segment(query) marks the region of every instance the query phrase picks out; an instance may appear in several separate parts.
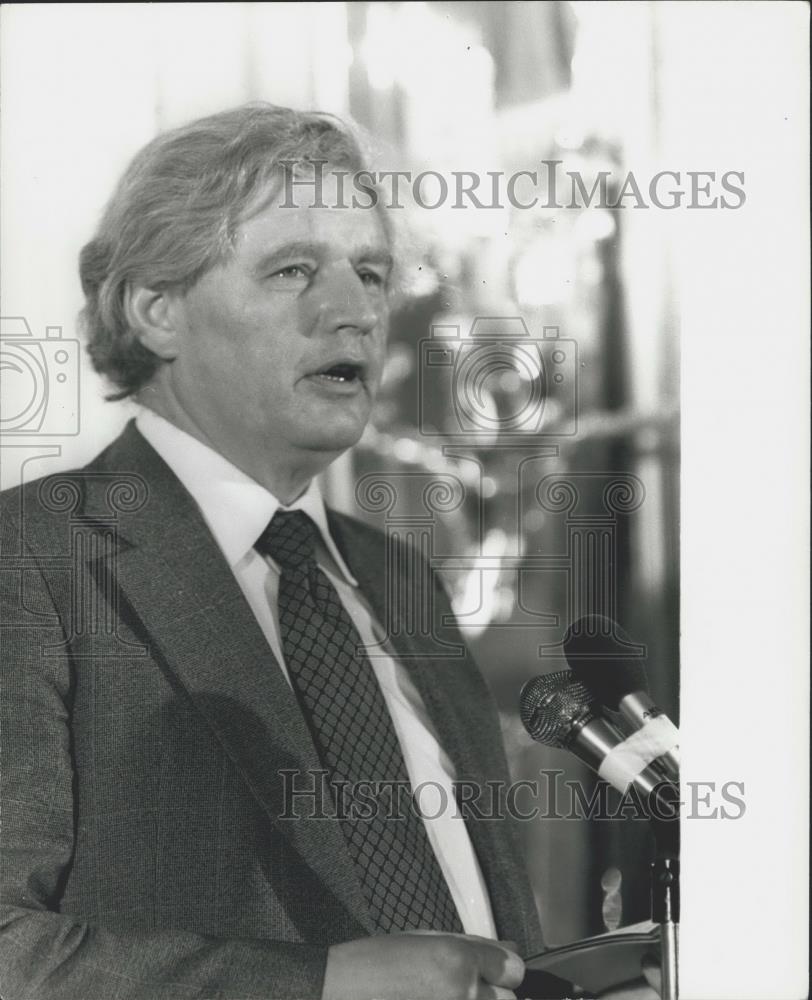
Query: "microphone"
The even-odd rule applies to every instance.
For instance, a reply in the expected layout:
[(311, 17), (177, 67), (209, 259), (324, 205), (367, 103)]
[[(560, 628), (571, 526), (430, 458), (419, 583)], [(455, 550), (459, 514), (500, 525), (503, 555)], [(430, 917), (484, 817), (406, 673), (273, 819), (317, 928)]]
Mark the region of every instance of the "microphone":
[(643, 648), (634, 644), (616, 622), (609, 618), (594, 614), (582, 617), (570, 626), (562, 644), (564, 655), (575, 678), (584, 685), (596, 700), (607, 709), (619, 714), (632, 731), (640, 731), (647, 727), (649, 735), (658, 737), (665, 748), (657, 759), (670, 780), (678, 783), (680, 760), (678, 743), (679, 731), (650, 697), (645, 668), (640, 658)]
[(536, 741), (546, 745), (569, 750), (624, 795), (633, 785), (654, 818), (665, 821), (675, 818), (678, 805), (678, 789), (662, 777), (631, 744), (633, 738), (626, 738), (610, 723), (600, 716), (598, 703), (589, 690), (568, 671), (564, 670), (532, 678), (523, 686), (520, 697), (520, 717), (527, 732)]

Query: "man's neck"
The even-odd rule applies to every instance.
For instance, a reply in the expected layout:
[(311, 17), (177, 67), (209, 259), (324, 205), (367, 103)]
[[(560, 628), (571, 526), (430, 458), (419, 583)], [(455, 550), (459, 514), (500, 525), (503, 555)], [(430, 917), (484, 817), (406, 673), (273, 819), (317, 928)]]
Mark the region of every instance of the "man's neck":
[(336, 456), (304, 452), (299, 461), (283, 460), (274, 452), (271, 441), (261, 449), (246, 448), (244, 442), (232, 443), (209, 435), (192, 420), (181, 407), (168, 405), (159, 395), (139, 394), (138, 402), (145, 407), (224, 457), (237, 468), (265, 488), (284, 506), (290, 505), (304, 493), (315, 476), (324, 470)]

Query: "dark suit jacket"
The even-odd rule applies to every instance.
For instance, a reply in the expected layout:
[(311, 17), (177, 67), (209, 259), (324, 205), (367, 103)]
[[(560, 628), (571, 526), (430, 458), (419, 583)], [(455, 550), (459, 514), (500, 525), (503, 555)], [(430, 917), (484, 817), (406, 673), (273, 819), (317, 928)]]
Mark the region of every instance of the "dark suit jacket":
[[(86, 469), (41, 480), (4, 494), (3, 541), (2, 921), (0, 925), (0, 992), (5, 1000), (44, 997), (78, 1000), (183, 997), (250, 998), (319, 996), (328, 946), (375, 932), (337, 822), (283, 819), (281, 769), (318, 770), (319, 761), (297, 704), (235, 580), (189, 494), (132, 424)], [(437, 658), (436, 649), (420, 636), (398, 640), (398, 648), (461, 780), (507, 781), (507, 770), (494, 703), (470, 656)], [(508, 821), (470, 820), (467, 825), (487, 883), (499, 934), (528, 955), (541, 947), (539, 926), (515, 831)], [(330, 521), (338, 543), (379, 619), (385, 622), (384, 537), (362, 523), (334, 513)], [(440, 616), (452, 613), (441, 587), (434, 594)], [(463, 642), (454, 626), (445, 627), (448, 641)], [(389, 595), (407, 593), (408, 578)]]

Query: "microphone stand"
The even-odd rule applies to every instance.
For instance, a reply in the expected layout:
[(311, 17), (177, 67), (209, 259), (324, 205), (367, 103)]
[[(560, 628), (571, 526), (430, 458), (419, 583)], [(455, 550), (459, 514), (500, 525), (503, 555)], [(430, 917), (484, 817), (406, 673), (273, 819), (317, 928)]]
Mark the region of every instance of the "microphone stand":
[[(651, 819), (655, 840), (655, 857), (651, 864), (651, 905), (652, 921), (659, 925), (661, 957), (661, 1000), (678, 1000), (678, 931), (680, 914), (679, 861), (679, 801), (673, 804), (674, 815), (666, 819), (658, 814)], [(674, 790), (678, 801), (679, 791), (677, 786), (667, 785)]]
[(679, 859), (661, 857), (651, 863), (651, 888), (652, 920), (659, 925), (661, 952), (661, 1000), (678, 1000), (678, 937), (679, 915)]

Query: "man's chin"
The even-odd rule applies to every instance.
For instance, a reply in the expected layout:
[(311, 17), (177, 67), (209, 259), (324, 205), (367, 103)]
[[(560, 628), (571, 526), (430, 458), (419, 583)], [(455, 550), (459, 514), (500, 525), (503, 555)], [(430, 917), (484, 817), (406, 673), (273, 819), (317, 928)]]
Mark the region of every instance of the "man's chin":
[(316, 452), (322, 452), (331, 456), (330, 460), (347, 450), (355, 446), (360, 440), (366, 425), (366, 421), (335, 420), (325, 425), (309, 427), (307, 434), (302, 436), (300, 443), (305, 449)]
[(364, 395), (344, 400), (331, 401), (303, 409), (302, 415), (307, 421), (306, 435), (316, 440), (324, 441), (328, 446), (332, 445), (342, 450), (354, 446), (361, 438), (371, 415), (371, 407), (368, 396)]

